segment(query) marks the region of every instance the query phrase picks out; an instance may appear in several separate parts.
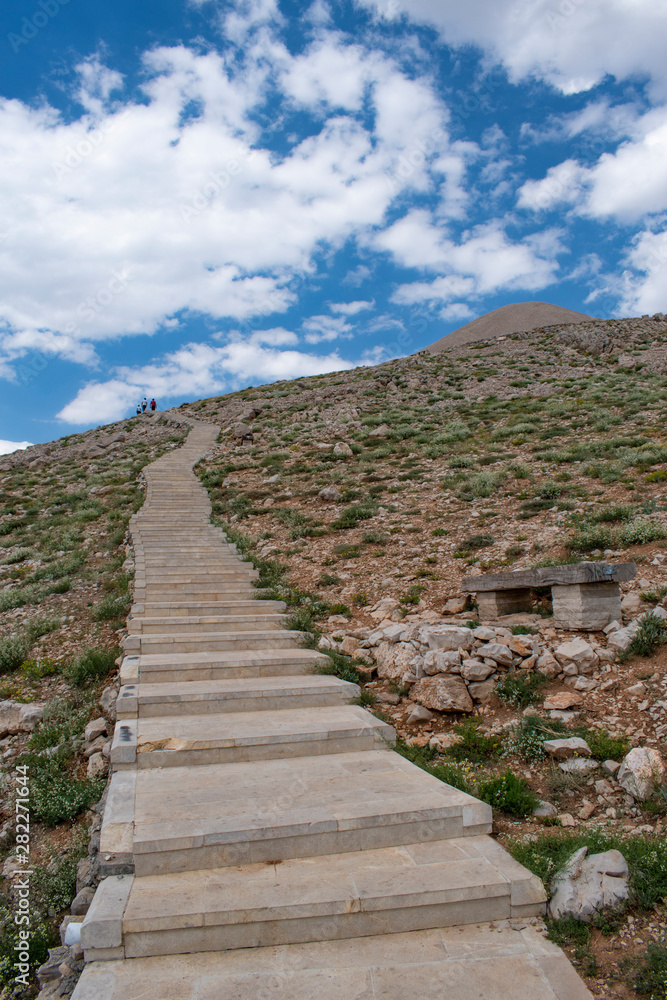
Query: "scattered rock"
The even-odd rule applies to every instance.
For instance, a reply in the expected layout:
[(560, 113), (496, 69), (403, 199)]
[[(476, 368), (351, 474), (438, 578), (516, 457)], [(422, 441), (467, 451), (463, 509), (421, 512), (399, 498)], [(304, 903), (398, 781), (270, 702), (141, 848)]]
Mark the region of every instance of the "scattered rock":
[(0, 738), (10, 735), (14, 735), (20, 732), (30, 732), (34, 730), (37, 724), (43, 718), (44, 706), (35, 704), (24, 704), (10, 700), (0, 701)]
[(575, 757), (591, 757), (591, 752), (590, 748), (584, 739), (577, 737), (571, 737), (566, 739), (557, 739), (547, 740), (543, 742), (543, 746), (546, 753), (553, 758), (557, 760), (565, 760)]
[(627, 861), (619, 851), (613, 850), (588, 856), (588, 847), (583, 847), (575, 852), (553, 881), (554, 892), (549, 905), (549, 912), (552, 918), (571, 915), (587, 923), (600, 909), (617, 907), (629, 897)]
[(539, 804), (533, 811), (532, 815), (539, 818), (554, 818), (557, 814), (557, 810), (553, 804), (544, 800), (540, 800)]
[(622, 761), (618, 772), (617, 779), (622, 788), (638, 800), (643, 801), (651, 796), (664, 777), (665, 771), (662, 759), (658, 751), (652, 748), (638, 747), (631, 750)]
[(328, 502), (339, 502), (342, 498), (342, 494), (335, 486), (329, 485), (320, 490), (318, 494), (319, 498)]
[(425, 722), (430, 721), (434, 718), (434, 714), (427, 708), (421, 705), (415, 705), (410, 714), (407, 720), (407, 724), (411, 725), (420, 722)]
[(349, 445), (345, 442), (339, 441), (334, 446), (333, 451), (333, 455), (337, 457), (343, 457), (347, 458), (353, 456), (353, 452)]
[(446, 601), (443, 609), (445, 613), (454, 615), (463, 613), (465, 611), (467, 603), (467, 597), (455, 597), (449, 599)]
[(597, 656), (590, 644), (578, 636), (573, 640), (562, 643), (554, 650), (554, 656), (561, 665), (571, 663), (575, 665), (579, 673), (591, 673), (599, 661)]
[(84, 732), (84, 738), (87, 743), (92, 743), (100, 736), (107, 734), (107, 721), (104, 717), (100, 717), (89, 722), (86, 726)]
[(87, 772), (87, 777), (92, 778), (103, 776), (107, 773), (108, 768), (108, 764), (101, 752), (97, 752), (92, 754), (88, 761)]
[(513, 655), (511, 650), (508, 646), (498, 643), (489, 643), (480, 647), (476, 652), (478, 656), (490, 659), (496, 663), (506, 666), (510, 666), (513, 661)]
[(596, 761), (580, 757), (570, 757), (558, 765), (561, 770), (567, 773), (573, 773), (586, 774), (596, 770), (598, 765)]
[(439, 674), (431, 677), (426, 677), (418, 681), (411, 693), (411, 697), (419, 701), (426, 707), (433, 710), (449, 712), (470, 712), (473, 707), (473, 701), (463, 680), (458, 675), (446, 674), (448, 675)]
[(546, 698), (543, 703), (544, 710), (565, 710), (581, 704), (583, 700), (582, 696), (574, 692), (564, 691), (554, 693)]

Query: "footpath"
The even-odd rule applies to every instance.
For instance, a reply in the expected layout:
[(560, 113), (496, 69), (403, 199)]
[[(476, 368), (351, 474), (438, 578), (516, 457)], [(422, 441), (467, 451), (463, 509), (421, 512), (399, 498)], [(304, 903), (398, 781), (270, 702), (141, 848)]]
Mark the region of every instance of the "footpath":
[(258, 575), (210, 521), (210, 501), (191, 468), (215, 443), (218, 428), (202, 423), (194, 425), (183, 447), (147, 466), (147, 501), (131, 522), (136, 565), (134, 599), (122, 661), (118, 716), (111, 753), (112, 773), (101, 835), (102, 880), (83, 923), (81, 938), (87, 963), (72, 1000), (462, 1000), (585, 1000), (591, 996), (564, 955), (539, 932), (546, 899), (542, 883), (491, 839), (491, 807), (431, 777), (391, 750), (394, 729), (356, 705), (357, 686), (315, 671), (328, 658), (301, 645), (301, 634), (283, 628), (284, 604), (262, 598), (253, 582)]

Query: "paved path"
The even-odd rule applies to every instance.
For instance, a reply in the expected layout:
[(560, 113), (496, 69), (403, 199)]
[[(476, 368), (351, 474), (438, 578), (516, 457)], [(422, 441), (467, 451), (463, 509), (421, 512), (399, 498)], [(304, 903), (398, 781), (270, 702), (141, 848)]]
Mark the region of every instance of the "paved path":
[(122, 668), (117, 722), (111, 753), (113, 771), (101, 837), (102, 880), (81, 931), (87, 965), (72, 1000), (445, 1000), (585, 1000), (590, 996), (561, 951), (545, 941), (531, 919), (544, 911), (542, 884), (491, 839), (491, 808), (435, 779), (391, 751), (394, 729), (352, 703), (360, 692), (355, 685), (313, 671), (328, 658), (300, 645), (300, 634), (283, 629), (284, 605), (257, 599), (256, 573), (210, 522), (210, 503), (191, 467), (214, 443), (218, 428), (196, 423), (182, 448), (146, 467), (147, 501), (131, 523), (136, 565), (134, 600)]

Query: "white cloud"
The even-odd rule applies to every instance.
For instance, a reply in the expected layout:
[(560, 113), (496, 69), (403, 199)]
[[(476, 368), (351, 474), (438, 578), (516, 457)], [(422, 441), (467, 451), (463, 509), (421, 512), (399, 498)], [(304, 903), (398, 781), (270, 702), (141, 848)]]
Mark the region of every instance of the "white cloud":
[(634, 244), (626, 256), (625, 261), (629, 268), (623, 275), (620, 310), (623, 315), (642, 315), (646, 313), (667, 312), (667, 227), (667, 219), (662, 219), (662, 228), (656, 231), (644, 231), (635, 238)]
[[(279, 14), (274, 0), (248, 0), (226, 15), (225, 31), (255, 31), (240, 68), (213, 51), (202, 54), (183, 45), (153, 50), (145, 55), (145, 103), (112, 101), (123, 79), (95, 56), (79, 63), (76, 94), (87, 110), (79, 120), (67, 120), (46, 103), (34, 108), (17, 100), (0, 100), (0, 209), (4, 229), (0, 252), (0, 366), (32, 349), (94, 366), (96, 341), (134, 334), (153, 334), (176, 323), (179, 314), (243, 320), (282, 312), (296, 300), (289, 281), (312, 274), (314, 256), (372, 228), (381, 227), (393, 199), (413, 187), (441, 184), (452, 206), (461, 205), (469, 147), (448, 146), (446, 109), (427, 79), (411, 80), (389, 56), (353, 45), (341, 47), (339, 36), (322, 28), (309, 50), (296, 58), (270, 34)], [(328, 115), (318, 130), (279, 155), (261, 146), (257, 113), (276, 79), (291, 87), (291, 100), (308, 100), (311, 82)], [(363, 91), (375, 115), (359, 121), (355, 109)], [(363, 265), (347, 280), (362, 283), (371, 272)], [(416, 152), (416, 161), (402, 177), (402, 166)]]
[(353, 328), (342, 316), (334, 317), (323, 315), (315, 315), (304, 321), (302, 325), (305, 335), (306, 342), (312, 344), (339, 339), (351, 339), (354, 332)]
[(632, 76), (650, 77), (655, 95), (667, 95), (667, 62), (664, 56), (664, 41), (667, 30), (667, 6), (652, 0), (570, 0), (559, 4), (546, 0), (517, 3), (513, 0), (475, 0), (474, 4), (451, 0), (357, 0), (364, 6), (374, 9), (379, 15), (393, 19), (401, 16), (436, 27), (446, 42), (455, 46), (477, 45), (486, 51), (489, 61), (502, 62), (513, 82), (531, 77), (542, 79), (568, 94), (590, 89), (609, 73), (622, 80)]
[(350, 302), (331, 303), (329, 307), (332, 312), (350, 316), (355, 315), (363, 311), (373, 309), (375, 305), (375, 300), (358, 300)]
[(27, 441), (20, 442), (16, 442), (0, 439), (0, 455), (6, 455), (14, 452), (18, 450), (23, 450), (31, 446), (32, 443)]
[(444, 228), (437, 227), (426, 210), (412, 210), (389, 229), (377, 235), (374, 240), (375, 247), (389, 252), (404, 267), (443, 272), (438, 285), (432, 285), (430, 294), (422, 282), (411, 291), (411, 285), (403, 286), (394, 295), (394, 301), (404, 302), (455, 296), (467, 293), (482, 295), (506, 289), (536, 289), (544, 287), (554, 281), (558, 266), (557, 255), (565, 251), (555, 231), (549, 230), (526, 237), (520, 242), (512, 243), (498, 220), (478, 226), (464, 234), (458, 243), (451, 239)]
[(127, 414), (144, 395), (155, 396), (161, 406), (166, 399), (185, 396), (196, 397), (253, 383), (274, 381), (344, 370), (354, 367), (354, 363), (344, 359), (336, 353), (320, 356), (293, 350), (284, 350), (263, 346), (257, 338), (246, 341), (235, 341), (220, 347), (202, 343), (189, 344), (157, 361), (141, 367), (119, 367), (112, 378), (104, 382), (90, 382), (56, 415), (62, 420), (73, 425), (88, 425), (117, 419)]
[(620, 145), (614, 153), (604, 153), (592, 167), (585, 167), (571, 158), (549, 169), (544, 179), (527, 181), (519, 191), (518, 206), (533, 210), (550, 209), (561, 203), (571, 203), (578, 214), (601, 219), (612, 216), (624, 223), (639, 221), (643, 216), (667, 211), (667, 110), (666, 106), (654, 109), (635, 121), (633, 127), (634, 137)]
[(450, 275), (438, 278), (431, 282), (415, 282), (399, 286), (393, 293), (391, 300), (399, 304), (412, 305), (427, 301), (433, 301), (446, 302), (459, 296), (473, 295), (475, 291), (475, 283), (473, 278), (456, 275)]

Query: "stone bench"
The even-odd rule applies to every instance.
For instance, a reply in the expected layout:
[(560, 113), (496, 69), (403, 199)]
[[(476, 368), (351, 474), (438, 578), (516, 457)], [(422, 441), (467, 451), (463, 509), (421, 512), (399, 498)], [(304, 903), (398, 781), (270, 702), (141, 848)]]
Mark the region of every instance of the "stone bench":
[(622, 621), (620, 582), (633, 579), (636, 574), (635, 563), (614, 564), (583, 562), (581, 563), (502, 573), (463, 577), (462, 589), (465, 593), (475, 593), (480, 620), (493, 620), (504, 615), (530, 610), (532, 602), (532, 589), (550, 587), (553, 605), (554, 625), (558, 627), (600, 629), (614, 620)]

